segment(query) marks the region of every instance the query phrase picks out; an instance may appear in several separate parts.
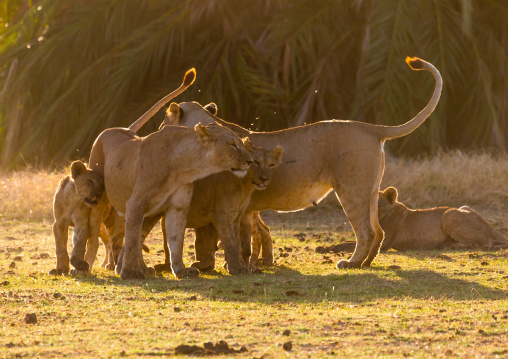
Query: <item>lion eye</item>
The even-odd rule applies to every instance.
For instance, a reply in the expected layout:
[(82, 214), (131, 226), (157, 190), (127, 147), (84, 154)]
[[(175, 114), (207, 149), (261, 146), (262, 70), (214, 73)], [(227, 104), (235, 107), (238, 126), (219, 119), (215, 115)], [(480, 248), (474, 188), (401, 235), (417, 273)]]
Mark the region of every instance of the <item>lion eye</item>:
[(259, 161), (255, 160), (253, 161), (255, 165), (259, 167), (260, 165)]
[(274, 168), (275, 166), (275, 164), (271, 164), (270, 163), (269, 168)]
[(234, 143), (230, 145), (235, 149), (238, 150), (238, 148), (236, 144)]
[(89, 185), (94, 185), (93, 181), (90, 179), (85, 180), (87, 181), (87, 183), (91, 184)]

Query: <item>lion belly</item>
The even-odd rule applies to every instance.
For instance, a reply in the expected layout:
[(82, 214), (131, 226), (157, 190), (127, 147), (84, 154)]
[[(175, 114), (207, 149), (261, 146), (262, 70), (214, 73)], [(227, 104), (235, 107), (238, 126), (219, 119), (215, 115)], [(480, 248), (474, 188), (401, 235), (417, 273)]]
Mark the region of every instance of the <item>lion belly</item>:
[(269, 187), (267, 190), (254, 192), (253, 197), (249, 206), (248, 210), (263, 210), (272, 209), (281, 212), (289, 212), (301, 210), (312, 205), (316, 205), (333, 189), (328, 183), (311, 183), (306, 185), (300, 185), (295, 187), (277, 188), (277, 189)]

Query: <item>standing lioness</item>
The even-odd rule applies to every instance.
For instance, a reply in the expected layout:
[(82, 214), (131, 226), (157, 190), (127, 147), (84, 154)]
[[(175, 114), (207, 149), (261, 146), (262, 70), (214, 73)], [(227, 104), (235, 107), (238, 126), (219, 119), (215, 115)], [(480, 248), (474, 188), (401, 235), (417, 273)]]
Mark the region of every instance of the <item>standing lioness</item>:
[[(272, 182), (265, 191), (254, 192), (246, 212), (272, 209), (280, 211), (296, 211), (317, 203), (333, 189), (336, 193), (353, 228), (356, 236), (356, 246), (355, 251), (349, 260), (342, 260), (337, 263), (337, 268), (349, 268), (370, 265), (378, 252), (383, 239), (383, 232), (378, 221), (378, 192), (384, 169), (384, 141), (404, 136), (417, 129), (434, 110), (439, 100), (442, 88), (442, 79), (437, 69), (429, 63), (417, 58), (407, 58), (406, 62), (415, 70), (427, 70), (434, 76), (436, 83), (434, 94), (425, 108), (411, 120), (403, 125), (391, 127), (351, 121), (327, 121), (274, 132), (251, 132), (237, 125), (222, 121), (218, 121), (242, 136), (248, 136), (254, 145), (270, 149), (279, 144), (284, 148), (284, 160), (274, 174)], [(168, 115), (167, 123), (192, 126), (196, 123), (191, 120), (205, 122), (204, 118), (188, 115), (203, 109), (198, 103), (181, 103), (180, 108), (180, 116), (174, 117), (180, 122), (172, 122), (172, 114)], [(243, 231), (244, 235), (249, 235), (248, 231)]]

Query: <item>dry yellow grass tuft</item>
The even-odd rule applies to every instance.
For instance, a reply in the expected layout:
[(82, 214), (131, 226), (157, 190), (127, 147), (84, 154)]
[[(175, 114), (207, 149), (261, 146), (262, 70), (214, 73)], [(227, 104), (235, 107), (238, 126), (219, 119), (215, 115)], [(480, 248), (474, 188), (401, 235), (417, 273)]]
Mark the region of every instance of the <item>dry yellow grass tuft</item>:
[(24, 171), (14, 172), (4, 174), (0, 174), (0, 218), (6, 219), (53, 220), (52, 205), (53, 197), (59, 182), (62, 177), (69, 172), (51, 172), (43, 171), (28, 170)]
[[(440, 154), (434, 157), (417, 160), (413, 159), (388, 159), (381, 188), (394, 186), (399, 189), (401, 201), (413, 208), (425, 208), (437, 206), (460, 206), (465, 204), (484, 209), (497, 211), (508, 206), (508, 155), (494, 155), (487, 153), (466, 153), (458, 151), (453, 151)], [(50, 172), (29, 170), (4, 174), (0, 174), (0, 218), (9, 219), (41, 219), (52, 220), (52, 199), (61, 178), (70, 172), (67, 168), (66, 172)]]
[(387, 160), (385, 172), (381, 187), (383, 189), (389, 186), (398, 187), (400, 195), (400, 200), (413, 208), (425, 208), (439, 206), (454, 206), (471, 205), (487, 209), (498, 210), (504, 208), (508, 205), (508, 158), (507, 154), (499, 155), (494, 155), (487, 153), (466, 153), (459, 151), (453, 151), (440, 154), (434, 157), (417, 160), (411, 159), (391, 159)]

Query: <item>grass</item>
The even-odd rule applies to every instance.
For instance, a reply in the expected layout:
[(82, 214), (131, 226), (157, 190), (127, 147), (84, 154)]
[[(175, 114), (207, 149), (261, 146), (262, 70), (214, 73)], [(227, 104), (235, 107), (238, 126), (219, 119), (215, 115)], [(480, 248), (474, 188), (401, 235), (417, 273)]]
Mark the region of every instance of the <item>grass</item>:
[[(93, 275), (52, 277), (46, 274), (55, 264), (51, 221), (38, 206), (23, 202), (24, 209), (10, 213), (1, 212), (4, 219), (0, 224), (0, 357), (85, 357), (96, 358), (173, 356), (176, 347), (182, 344), (203, 346), (206, 342), (226, 341), (230, 348), (238, 350), (244, 345), (248, 352), (233, 354), (238, 358), (395, 357), (508, 357), (508, 252), (460, 251), (389, 252), (378, 256), (371, 268), (339, 271), (334, 266), (341, 254), (316, 254), (314, 248), (352, 239), (351, 231), (344, 216), (329, 199), (322, 205), (300, 212), (285, 214), (267, 213), (264, 217), (274, 236), (276, 265), (259, 275), (229, 276), (222, 267), (223, 257), (220, 250), (216, 271), (190, 280), (178, 280), (167, 274), (151, 277), (143, 281), (122, 281), (114, 274), (95, 265)], [(157, 228), (146, 241), (152, 252), (145, 256), (151, 265), (162, 261), (161, 233)], [(493, 221), (495, 204), (484, 202), (478, 204), (498, 230), (508, 223)], [(193, 259), (192, 233), (188, 230), (183, 258), (188, 265)], [(30, 207), (42, 214), (38, 219), (17, 217)], [(26, 197), (40, 204), (45, 190), (41, 189)], [(25, 324), (26, 313), (36, 313), (38, 324)], [(419, 198), (417, 194), (402, 187), (401, 192), (407, 198)], [(28, 178), (33, 175), (19, 173), (8, 178)], [(47, 175), (55, 178), (53, 192), (62, 173)], [(282, 348), (287, 341), (293, 344), (289, 352)], [(405, 162), (403, 167), (418, 168), (416, 164)], [(101, 246), (97, 263), (102, 261), (104, 251)]]

